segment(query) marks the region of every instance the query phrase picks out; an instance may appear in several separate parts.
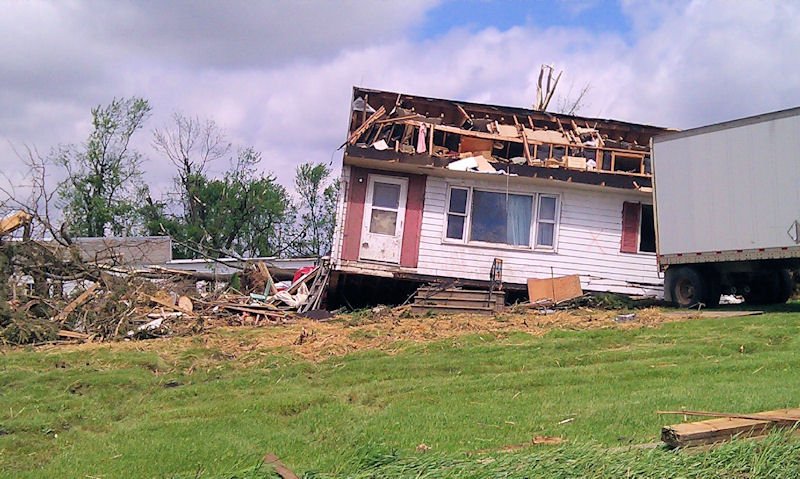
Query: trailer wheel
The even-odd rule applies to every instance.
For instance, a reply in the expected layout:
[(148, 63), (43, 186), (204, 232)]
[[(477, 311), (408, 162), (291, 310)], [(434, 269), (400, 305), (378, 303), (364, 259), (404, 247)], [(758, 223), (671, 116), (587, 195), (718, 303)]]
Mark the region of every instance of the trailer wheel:
[(695, 306), (700, 302), (704, 302), (707, 298), (708, 287), (700, 274), (692, 267), (685, 266), (677, 269), (672, 276), (671, 287), (671, 296), (673, 301), (680, 307), (687, 308)]

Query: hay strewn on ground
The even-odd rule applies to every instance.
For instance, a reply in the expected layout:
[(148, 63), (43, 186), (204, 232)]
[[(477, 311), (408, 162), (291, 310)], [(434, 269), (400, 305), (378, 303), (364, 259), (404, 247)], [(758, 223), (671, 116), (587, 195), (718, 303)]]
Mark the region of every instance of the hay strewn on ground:
[(380, 350), (391, 354), (411, 345), (476, 334), (490, 334), (501, 337), (513, 332), (522, 332), (538, 336), (554, 330), (623, 329), (650, 327), (666, 322), (697, 318), (696, 314), (689, 312), (682, 314), (666, 313), (659, 308), (649, 308), (636, 311), (635, 318), (621, 322), (615, 321), (620, 311), (581, 309), (541, 315), (529, 310), (504, 313), (494, 316), (469, 315), (465, 314), (415, 317), (410, 315), (407, 308), (394, 308), (375, 312), (351, 313), (323, 322), (299, 318), (295, 324), (258, 327), (223, 327), (207, 330), (194, 336), (163, 338), (142, 341), (115, 343), (89, 343), (56, 347), (81, 350), (101, 348), (155, 351), (167, 355), (194, 345), (218, 349), (227, 359), (237, 359), (244, 366), (261, 359), (263, 354), (273, 352), (290, 353), (313, 363), (359, 351)]

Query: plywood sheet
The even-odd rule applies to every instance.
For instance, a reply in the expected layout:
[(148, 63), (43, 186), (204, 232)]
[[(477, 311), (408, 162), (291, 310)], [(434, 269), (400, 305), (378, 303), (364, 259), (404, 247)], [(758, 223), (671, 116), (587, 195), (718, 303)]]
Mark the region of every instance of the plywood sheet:
[(578, 297), (583, 294), (579, 275), (568, 276), (544, 279), (528, 279), (527, 282), (530, 302), (535, 302), (548, 299), (558, 302)]
[(460, 145), (459, 152), (476, 152), (491, 151), (493, 147), (493, 140), (487, 139), (470, 137), (466, 136), (462, 136)]

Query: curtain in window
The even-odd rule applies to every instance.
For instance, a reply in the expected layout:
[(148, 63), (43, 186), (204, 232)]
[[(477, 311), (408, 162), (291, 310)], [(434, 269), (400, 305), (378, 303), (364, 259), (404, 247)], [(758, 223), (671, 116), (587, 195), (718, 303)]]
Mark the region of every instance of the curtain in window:
[(530, 231), (532, 208), (532, 196), (513, 195), (509, 194), (506, 211), (507, 237), (507, 244), (521, 246), (528, 246), (530, 243)]

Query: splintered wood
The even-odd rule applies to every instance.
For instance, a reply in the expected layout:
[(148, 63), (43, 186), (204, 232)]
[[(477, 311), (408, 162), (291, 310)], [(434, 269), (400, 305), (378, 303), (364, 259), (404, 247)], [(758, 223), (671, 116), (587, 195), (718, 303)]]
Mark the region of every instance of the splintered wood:
[(663, 442), (672, 447), (687, 447), (724, 442), (735, 437), (749, 437), (762, 436), (775, 428), (791, 428), (800, 422), (800, 409), (781, 409), (750, 414), (732, 414), (695, 412), (685, 411), (687, 415), (727, 416), (713, 419), (677, 424), (663, 427), (661, 437)]

